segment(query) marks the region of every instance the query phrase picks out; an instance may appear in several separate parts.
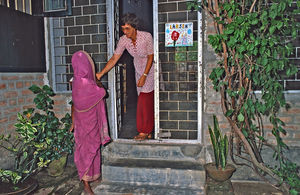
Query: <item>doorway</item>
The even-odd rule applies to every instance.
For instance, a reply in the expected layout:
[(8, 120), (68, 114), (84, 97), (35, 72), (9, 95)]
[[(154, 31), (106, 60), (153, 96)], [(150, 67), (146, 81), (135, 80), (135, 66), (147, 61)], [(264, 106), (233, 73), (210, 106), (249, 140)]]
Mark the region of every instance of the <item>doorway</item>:
[[(118, 138), (125, 139), (131, 139), (137, 134), (136, 123), (136, 117), (137, 95), (136, 86), (134, 65), (132, 56), (126, 51), (125, 51), (119, 61), (119, 70), (118, 72), (120, 80), (121, 81), (116, 84), (120, 85), (121, 113), (121, 125), (118, 131)], [(138, 30), (150, 32), (153, 36), (153, 0), (119, 0), (119, 12), (120, 20), (123, 14), (130, 13), (134, 13), (138, 17), (139, 21)], [(120, 38), (123, 34), (120, 28)]]

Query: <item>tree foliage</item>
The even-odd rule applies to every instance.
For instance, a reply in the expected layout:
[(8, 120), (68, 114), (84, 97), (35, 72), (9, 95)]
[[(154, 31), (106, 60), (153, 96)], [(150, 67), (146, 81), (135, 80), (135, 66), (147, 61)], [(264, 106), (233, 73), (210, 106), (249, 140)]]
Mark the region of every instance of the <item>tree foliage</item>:
[[(300, 25), (295, 20), (297, 13), (299, 17), (299, 1), (285, 0), (205, 0), (201, 2), (196, 0), (189, 4), (190, 8), (200, 11), (205, 10), (213, 19), (216, 32), (214, 35), (209, 35), (209, 43), (220, 57), (217, 67), (213, 69), (209, 77), (213, 83), (215, 90), (220, 93), (223, 112), (231, 127), (231, 135), (230, 142), (236, 146), (236, 150), (231, 150), (231, 156), (233, 161), (237, 164), (244, 164), (252, 168), (258, 174), (267, 181), (273, 183), (275, 187), (288, 191), (292, 194), (297, 194), (300, 184), (299, 173), (296, 165), (284, 157), (283, 151), (288, 148), (282, 139), (282, 135), (286, 135), (285, 124), (278, 116), (278, 112), (280, 108), (288, 106), (284, 97), (284, 89), (282, 84), (282, 80), (296, 73), (298, 68), (287, 58), (292, 55), (293, 49), (291, 41), (297, 38), (297, 31)], [(264, 162), (261, 151), (266, 145), (274, 150), (274, 157), (278, 163), (274, 168)], [(267, 116), (272, 126), (272, 133), (276, 141), (275, 146), (265, 137), (262, 117)], [(260, 91), (260, 97), (254, 91)], [(243, 163), (238, 160), (243, 159)]]

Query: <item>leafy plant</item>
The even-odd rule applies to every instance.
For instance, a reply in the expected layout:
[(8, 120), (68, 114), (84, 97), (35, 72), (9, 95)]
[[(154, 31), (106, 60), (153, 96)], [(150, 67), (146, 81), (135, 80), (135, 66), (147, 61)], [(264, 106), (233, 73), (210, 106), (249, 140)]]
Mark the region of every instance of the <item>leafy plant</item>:
[(12, 134), (4, 135), (0, 135), (0, 146), (13, 154), (14, 160), (14, 167), (10, 170), (6, 170), (0, 169), (0, 177), (2, 181), (16, 183), (25, 181), (30, 176), (48, 165), (51, 161), (59, 158), (63, 152), (68, 153), (72, 153), (74, 143), (73, 134), (68, 131), (71, 124), (71, 118), (68, 113), (60, 120), (55, 116), (53, 110), (52, 112), (54, 102), (51, 97), (55, 95), (52, 89), (46, 85), (41, 88), (33, 84), (29, 89), (36, 94), (34, 101), (37, 111), (33, 108), (29, 108), (21, 114), (22, 113), (17, 113), (17, 123), (15, 124), (17, 136), (12, 136)]
[[(272, 183), (274, 187), (293, 194), (300, 192), (294, 183), (299, 184), (299, 171), (283, 154), (288, 148), (281, 136), (286, 134), (285, 124), (278, 116), (278, 109), (288, 107), (283, 94), (284, 88), (282, 84), (284, 79), (297, 73), (297, 66), (287, 58), (293, 53), (292, 41), (296, 39), (299, 26), (295, 19), (299, 13), (299, 1), (287, 0), (205, 0), (201, 1), (195, 0), (188, 6), (199, 11), (205, 10), (213, 20), (216, 34), (209, 36), (209, 43), (213, 48), (220, 58), (217, 67), (213, 69), (209, 77), (214, 85), (214, 89), (221, 94), (221, 105), (223, 112), (231, 127), (231, 136), (229, 140), (231, 144), (235, 143), (236, 151), (230, 150), (230, 155), (234, 163), (249, 166), (266, 181)], [(274, 150), (274, 157), (277, 161), (277, 166), (272, 166), (265, 163), (261, 152), (263, 147), (268, 147)], [(276, 145), (272, 144), (265, 136), (265, 132), (263, 124), (263, 117), (267, 117), (273, 126), (272, 131)], [(259, 90), (261, 94), (254, 93), (255, 90)], [(297, 172), (292, 174), (292, 170)]]
[(227, 164), (228, 148), (228, 139), (226, 135), (222, 136), (217, 118), (215, 115), (213, 115), (214, 127), (213, 131), (210, 126), (208, 126), (210, 135), (211, 142), (212, 142), (215, 159), (215, 165), (217, 169), (221, 168), (224, 170)]

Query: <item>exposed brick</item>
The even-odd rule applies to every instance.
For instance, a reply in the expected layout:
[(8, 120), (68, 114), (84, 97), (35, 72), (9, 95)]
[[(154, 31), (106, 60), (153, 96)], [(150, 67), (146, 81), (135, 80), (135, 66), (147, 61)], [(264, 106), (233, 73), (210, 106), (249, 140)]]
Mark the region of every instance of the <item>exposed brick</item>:
[(23, 88), (24, 84), (23, 82), (16, 82), (16, 87), (17, 89), (22, 88)]
[(22, 89), (21, 94), (26, 96), (27, 95), (32, 95), (33, 93), (29, 90), (23, 90)]
[(69, 35), (78, 35), (82, 34), (83, 30), (82, 32), (82, 27), (81, 26), (78, 26), (74, 27), (69, 27), (68, 29)]
[(169, 115), (169, 119), (172, 120), (187, 120), (187, 112), (170, 112)]
[(187, 100), (187, 93), (183, 92), (170, 92), (169, 96), (170, 100), (185, 101)]
[(89, 53), (99, 53), (99, 45), (98, 44), (94, 44), (92, 45), (84, 45), (84, 50)]
[(72, 14), (73, 16), (77, 16), (82, 15), (82, 7), (73, 7), (72, 10)]
[(168, 120), (169, 119), (168, 116), (168, 112), (160, 111), (159, 116), (160, 120)]
[(3, 107), (7, 105), (7, 101), (6, 100), (2, 100), (1, 102), (0, 100), (0, 106)]
[(71, 54), (71, 55), (75, 53), (76, 51), (83, 50), (83, 46), (78, 46), (74, 45), (76, 46), (70, 46), (69, 49), (69, 54)]
[(15, 83), (13, 82), (14, 83), (10, 83), (8, 84), (9, 88), (10, 89), (14, 89), (15, 87)]
[(18, 107), (12, 107), (14, 108), (9, 108), (4, 111), (4, 115), (5, 113), (7, 115), (8, 114), (20, 112), (21, 109)]
[(91, 4), (101, 4), (106, 3), (106, 0), (91, 0)]
[(84, 34), (93, 34), (98, 33), (98, 26), (96, 25), (87, 25), (89, 26), (84, 26), (83, 29)]
[(81, 36), (76, 36), (76, 44), (87, 44), (91, 43), (90, 36), (91, 35), (83, 35)]
[(102, 23), (106, 23), (106, 15), (94, 15), (92, 16), (91, 17), (91, 23), (94, 24)]
[(106, 37), (107, 28), (106, 24), (99, 24), (99, 33), (104, 33)]
[(174, 13), (168, 13), (168, 22), (180, 22), (185, 21), (183, 22), (187, 21), (187, 12), (178, 12)]
[(6, 84), (2, 83), (1, 85), (0, 83), (0, 90), (5, 89), (6, 89)]
[(197, 122), (182, 121), (180, 121), (179, 124), (179, 129), (193, 130), (194, 128), (194, 130), (197, 129)]
[(197, 112), (189, 112), (188, 115), (188, 120), (197, 120), (198, 119), (197, 116), (198, 118)]
[(100, 52), (107, 52), (107, 44), (101, 44), (100, 47)]
[(9, 117), (9, 121), (11, 121), (15, 122), (17, 119), (17, 114), (15, 114)]
[(9, 99), (9, 104), (10, 106), (14, 106), (17, 105), (17, 100), (15, 99)]
[(176, 11), (177, 9), (177, 4), (175, 3), (165, 3), (163, 4), (159, 4), (158, 9), (159, 12), (165, 12)]
[(171, 137), (169, 138), (174, 139), (187, 139), (188, 137), (188, 131), (178, 131), (174, 132), (176, 131), (172, 132), (171, 130)]
[(106, 5), (99, 5), (98, 8), (98, 13), (100, 13), (101, 15), (101, 13), (105, 14), (106, 12)]
[(64, 24), (65, 28), (67, 26), (74, 26), (74, 17), (70, 17), (68, 18), (64, 18)]
[(75, 6), (89, 5), (89, 0), (75, 0)]
[(85, 25), (90, 24), (90, 16), (79, 16), (75, 18), (76, 24), (77, 25)]
[(0, 118), (0, 123), (2, 124), (8, 122), (8, 117), (2, 117), (4, 118)]
[(166, 91), (178, 91), (178, 83), (176, 82), (164, 82), (164, 86)]
[(89, 6), (83, 7), (83, 15), (92, 14), (96, 14), (97, 12), (97, 6), (95, 5), (93, 6)]
[(74, 45), (75, 43), (75, 37), (74, 36), (71, 36), (63, 38), (65, 39), (65, 45)]
[(158, 16), (158, 22), (166, 22), (167, 20), (167, 14), (165, 13), (159, 13)]
[(103, 54), (93, 54), (92, 57), (96, 62), (106, 62), (107, 60), (107, 56), (104, 52)]
[(1, 79), (4, 80), (19, 80), (19, 77), (17, 76), (2, 76)]
[(15, 91), (7, 91), (9, 92), (5, 92), (4, 95), (5, 98), (10, 98), (17, 97), (18, 93)]
[(98, 34), (96, 35), (92, 35), (92, 42), (95, 43), (106, 43), (107, 39), (106, 40), (106, 35), (104, 34)]
[(179, 102), (179, 110), (197, 110), (197, 102)]
[(160, 121), (160, 127), (164, 129), (167, 129), (165, 128), (170, 129), (178, 129), (178, 122), (176, 121)]
[(176, 102), (160, 102), (160, 103), (159, 107), (160, 105), (160, 110), (178, 110), (178, 103)]

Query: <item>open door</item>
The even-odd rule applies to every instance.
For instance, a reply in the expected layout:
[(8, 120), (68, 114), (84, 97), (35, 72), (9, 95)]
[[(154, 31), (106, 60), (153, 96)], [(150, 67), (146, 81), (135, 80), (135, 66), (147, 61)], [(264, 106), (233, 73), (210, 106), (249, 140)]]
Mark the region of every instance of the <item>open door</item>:
[[(136, 114), (137, 96), (135, 76), (135, 72), (133, 63), (133, 59), (127, 51), (125, 51), (119, 61), (115, 71), (116, 75), (116, 98), (118, 125), (118, 138), (125, 139), (131, 139), (137, 134), (136, 125)], [(116, 39), (123, 35), (120, 25), (120, 19), (124, 14), (129, 13), (134, 13), (139, 19), (139, 23), (138, 30), (150, 32), (153, 35), (153, 9), (152, 0), (120, 0), (116, 3), (119, 3), (119, 20), (114, 24), (116, 24), (115, 28), (119, 30), (119, 35)]]

